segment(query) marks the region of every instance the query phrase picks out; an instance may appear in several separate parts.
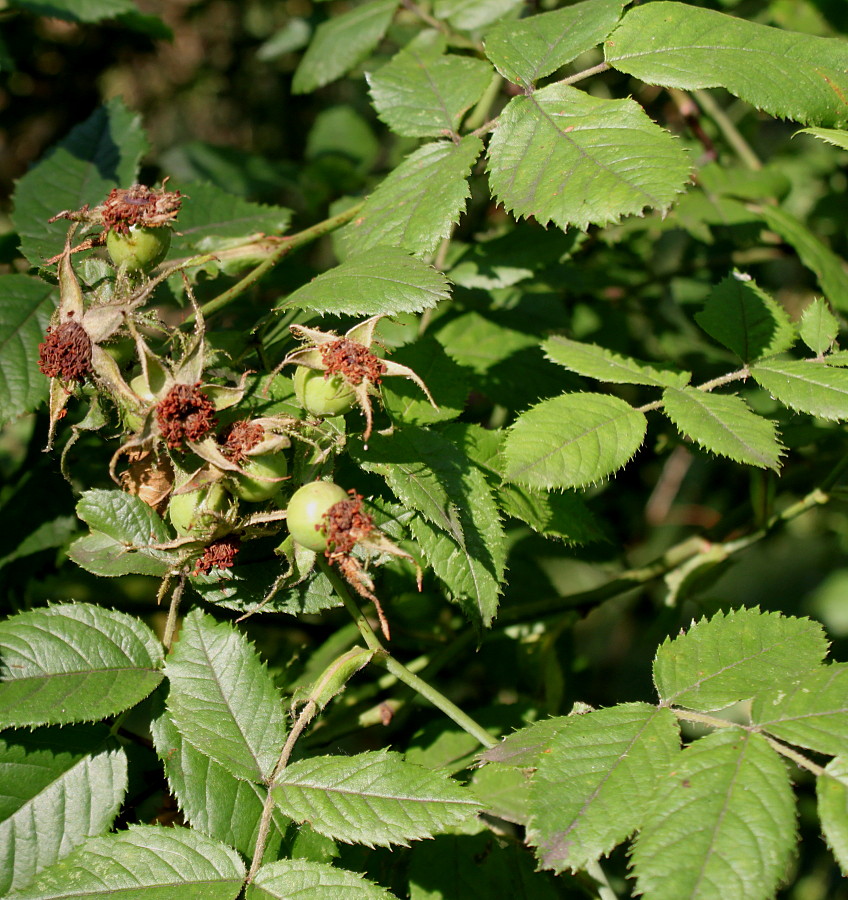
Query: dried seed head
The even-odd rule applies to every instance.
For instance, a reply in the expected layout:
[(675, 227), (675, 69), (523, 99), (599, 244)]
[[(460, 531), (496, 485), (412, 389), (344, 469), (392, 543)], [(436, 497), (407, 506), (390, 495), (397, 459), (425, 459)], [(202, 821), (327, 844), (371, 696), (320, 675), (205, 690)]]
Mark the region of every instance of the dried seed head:
[(182, 202), (180, 192), (151, 189), (144, 185), (136, 184), (127, 189), (113, 189), (101, 207), (102, 220), (105, 232), (114, 231), (120, 234), (127, 234), (131, 226), (156, 227), (167, 225), (177, 216)]
[(186, 441), (197, 442), (207, 435), (217, 424), (214, 405), (197, 385), (176, 384), (156, 407), (156, 416), (160, 433), (169, 448), (174, 449), (182, 448)]
[(208, 574), (213, 568), (226, 569), (234, 567), (234, 559), (240, 548), (240, 538), (236, 535), (229, 535), (211, 542), (205, 547), (203, 555), (197, 560), (193, 575)]
[(324, 554), (330, 561), (336, 561), (341, 557), (349, 555), (356, 543), (366, 537), (373, 529), (373, 518), (362, 511), (362, 496), (351, 490), (351, 499), (340, 501), (331, 506), (324, 517), (324, 529), (327, 540), (327, 549)]
[(241, 462), (247, 457), (248, 453), (262, 441), (266, 432), (260, 423), (247, 420), (241, 420), (231, 424), (222, 435), (222, 453), (235, 463)]
[(47, 329), (44, 342), (39, 344), (39, 368), (47, 377), (81, 381), (92, 369), (92, 342), (84, 327), (77, 321), (70, 319), (63, 322), (54, 330), (52, 326)]
[(380, 383), (382, 375), (386, 373), (386, 364), (369, 350), (366, 346), (346, 338), (341, 338), (322, 344), (319, 348), (327, 377), (337, 373), (342, 375), (353, 385), (361, 384), (364, 379), (375, 385)]

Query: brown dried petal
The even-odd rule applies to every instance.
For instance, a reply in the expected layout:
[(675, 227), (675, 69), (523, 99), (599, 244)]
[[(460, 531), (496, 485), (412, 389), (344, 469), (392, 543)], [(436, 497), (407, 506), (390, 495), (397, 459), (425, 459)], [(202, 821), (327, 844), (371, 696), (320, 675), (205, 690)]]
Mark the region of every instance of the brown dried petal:
[(353, 385), (361, 384), (364, 379), (375, 385), (379, 384), (382, 376), (386, 371), (386, 364), (363, 345), (345, 338), (339, 339), (320, 345), (319, 349), (325, 369), (325, 377), (335, 374), (341, 374)]
[(112, 230), (122, 234), (127, 234), (130, 227), (137, 225), (143, 227), (160, 227), (168, 224), (177, 216), (182, 202), (180, 192), (151, 189), (144, 185), (136, 184), (127, 189), (113, 189), (101, 208), (103, 225), (106, 232)]
[(241, 420), (231, 424), (223, 435), (222, 446), (222, 453), (234, 462), (241, 462), (247, 457), (248, 453), (262, 441), (265, 435), (265, 431), (262, 425), (258, 422), (246, 420)]
[(92, 343), (83, 326), (78, 322), (72, 319), (63, 322), (55, 328), (48, 327), (44, 342), (39, 344), (39, 368), (47, 377), (81, 381), (92, 369)]
[(156, 407), (156, 416), (160, 433), (169, 448), (174, 449), (182, 448), (186, 442), (198, 442), (217, 425), (214, 405), (197, 385), (176, 384)]
[(234, 559), (240, 549), (240, 538), (236, 535), (228, 535), (210, 543), (204, 550), (203, 555), (197, 560), (193, 575), (208, 574), (213, 568), (226, 569), (234, 567)]

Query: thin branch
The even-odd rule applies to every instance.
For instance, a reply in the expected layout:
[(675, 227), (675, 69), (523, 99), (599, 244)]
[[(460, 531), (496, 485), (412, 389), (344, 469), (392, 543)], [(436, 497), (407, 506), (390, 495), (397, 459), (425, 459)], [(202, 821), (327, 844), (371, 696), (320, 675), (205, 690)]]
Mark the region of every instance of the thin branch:
[(185, 584), (186, 578), (185, 572), (181, 572), (171, 595), (171, 599), (163, 639), (163, 644), (167, 651), (170, 650), (176, 628), (178, 610)]
[(713, 120), (727, 141), (741, 159), (751, 170), (758, 171), (762, 169), (762, 163), (748, 143), (724, 111), (709, 93), (704, 90), (694, 90), (693, 95), (700, 106)]

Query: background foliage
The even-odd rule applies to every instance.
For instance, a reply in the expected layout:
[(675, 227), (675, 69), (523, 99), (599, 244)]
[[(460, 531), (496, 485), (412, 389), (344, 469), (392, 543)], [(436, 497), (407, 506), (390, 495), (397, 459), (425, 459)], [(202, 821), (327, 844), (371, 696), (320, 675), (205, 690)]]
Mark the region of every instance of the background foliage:
[[(60, 897), (73, 877), (85, 897), (118, 890), (140, 898), (164, 890), (196, 897), (572, 897), (848, 898), (848, 612), (844, 484), (848, 370), (840, 343), (848, 302), (846, 195), (848, 12), (837, 0), (673, 2), (464, 0), (421, 2), (11, 0), (0, 13), (3, 208), (0, 212), (0, 504), (6, 515), (0, 634), (0, 886), (17, 897)], [(39, 342), (76, 279), (90, 306), (138, 300), (129, 318), (168, 364), (220, 388), (241, 385), (238, 414), (295, 418), (312, 442), (289, 450), (292, 487), (322, 474), (358, 491), (383, 532), (424, 568), (420, 592), (411, 560), (378, 552), (369, 571), (392, 628), (390, 643), (377, 636), (332, 568), (288, 542), (283, 522), (243, 547), (236, 567), (192, 574), (201, 546), (179, 547), (165, 518), (109, 477), (115, 449), (136, 429), (100, 380), (65, 391), (38, 371)], [(68, 224), (53, 215), (102, 202), (112, 188), (163, 181), (186, 194), (167, 260), (187, 273), (128, 287), (98, 251), (80, 254), (56, 277)], [(290, 325), (343, 332), (378, 314), (375, 350), (424, 379), (437, 406), (409, 378), (384, 378), (369, 439), (360, 410), (316, 422), (299, 409), (286, 368), (266, 392), (266, 376), (300, 346)], [(124, 326), (104, 346), (128, 380), (142, 364)], [(51, 408), (57, 424), (54, 452), (44, 454)]]

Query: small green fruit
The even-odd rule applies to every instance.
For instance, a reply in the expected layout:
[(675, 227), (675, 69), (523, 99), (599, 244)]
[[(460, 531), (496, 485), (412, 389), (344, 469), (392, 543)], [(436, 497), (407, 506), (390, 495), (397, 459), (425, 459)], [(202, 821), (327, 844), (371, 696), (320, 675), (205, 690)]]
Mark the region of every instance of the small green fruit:
[(128, 234), (121, 234), (114, 230), (108, 232), (106, 240), (107, 251), (116, 267), (123, 267), (130, 272), (149, 272), (165, 258), (171, 242), (171, 229), (165, 226), (157, 227), (141, 227), (131, 226)]
[(269, 479), (284, 478), (287, 474), (287, 463), (285, 455), (281, 452), (277, 452), (254, 457), (248, 457), (241, 465), (247, 475), (236, 475), (234, 489), (237, 496), (241, 499), (248, 502), (262, 502), (276, 497), (282, 489), (284, 482)]
[(171, 494), (168, 510), (170, 521), (180, 536), (199, 535), (214, 529), (216, 522), (216, 514), (225, 513), (232, 503), (231, 495), (219, 484), (213, 484), (194, 491)]
[(323, 371), (297, 366), (293, 379), (295, 393), (302, 407), (310, 414), (320, 418), (342, 414), (352, 409), (356, 402), (355, 390), (341, 374), (334, 374), (325, 379)]
[(324, 517), (331, 507), (341, 501), (350, 499), (346, 490), (335, 483), (318, 481), (303, 485), (292, 495), (287, 508), (287, 522), (290, 534), (296, 542), (309, 549), (319, 552), (325, 550), (327, 546)]

